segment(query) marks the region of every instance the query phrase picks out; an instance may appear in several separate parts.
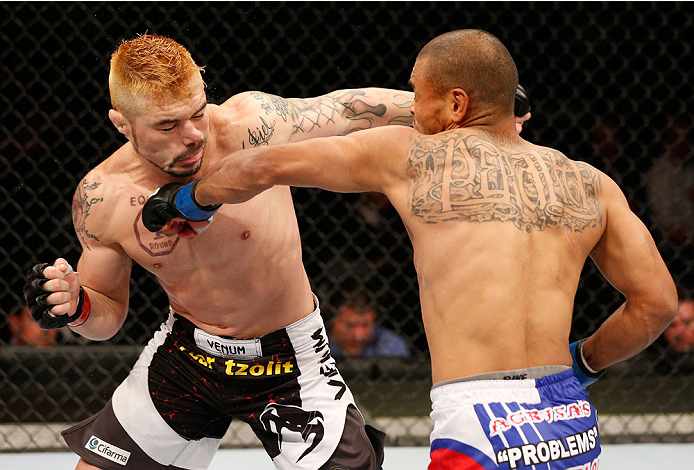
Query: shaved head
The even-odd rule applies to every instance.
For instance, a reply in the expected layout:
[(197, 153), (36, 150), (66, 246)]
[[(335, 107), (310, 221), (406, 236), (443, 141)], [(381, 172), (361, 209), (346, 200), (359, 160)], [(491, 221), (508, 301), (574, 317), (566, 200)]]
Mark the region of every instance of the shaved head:
[(425, 45), (420, 52), (417, 59), (421, 64), (425, 76), (436, 92), (442, 95), (455, 88), (462, 88), (469, 95), (471, 108), (477, 110), (488, 108), (506, 113), (512, 113), (518, 80), (518, 74), (514, 61), (505, 46), (494, 35), (480, 30), (466, 29), (446, 33), (435, 38)]

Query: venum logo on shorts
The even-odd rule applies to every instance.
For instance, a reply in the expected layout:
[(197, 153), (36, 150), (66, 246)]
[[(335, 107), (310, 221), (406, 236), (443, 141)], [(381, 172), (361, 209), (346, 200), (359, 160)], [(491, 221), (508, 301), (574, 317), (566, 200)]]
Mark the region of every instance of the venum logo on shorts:
[(313, 346), (314, 352), (321, 357), (319, 361), (320, 365), (320, 374), (328, 378), (328, 385), (335, 387), (338, 389), (334, 399), (336, 401), (341, 399), (347, 388), (345, 383), (340, 379), (335, 360), (331, 356), (327, 337), (324, 332), (323, 328), (320, 328), (314, 332), (311, 337), (314, 341)]
[(228, 357), (244, 359), (252, 359), (262, 357), (262, 347), (260, 339), (236, 339), (222, 338), (204, 331), (196, 327), (194, 334), (197, 347), (213, 355), (220, 357)]
[(125, 466), (129, 459), (131, 453), (111, 444), (92, 435), (85, 446), (86, 449), (116, 463)]
[[(532, 444), (527, 444), (515, 447), (510, 447), (499, 450), (496, 455), (498, 464), (503, 463), (507, 463), (511, 469), (519, 468), (520, 463), (524, 466), (523, 468), (546, 463), (552, 461), (561, 460), (573, 457), (589, 452), (597, 447), (598, 437), (598, 433), (597, 426), (594, 426), (583, 432), (557, 439), (553, 439)], [(590, 462), (586, 468), (590, 469), (593, 462)], [(576, 468), (585, 468), (581, 466)]]
[(324, 436), (324, 418), (321, 412), (316, 410), (307, 411), (297, 406), (291, 405), (283, 405), (275, 403), (269, 403), (260, 416), (259, 419), (265, 430), (277, 434), (277, 443), (280, 451), (283, 452), (283, 441), (290, 446), (298, 442), (293, 436), (285, 441), (283, 438), (283, 433), (300, 434), (302, 440), (306, 443), (311, 440), (310, 446), (303, 451), (296, 461), (297, 463), (316, 448), (322, 440)]

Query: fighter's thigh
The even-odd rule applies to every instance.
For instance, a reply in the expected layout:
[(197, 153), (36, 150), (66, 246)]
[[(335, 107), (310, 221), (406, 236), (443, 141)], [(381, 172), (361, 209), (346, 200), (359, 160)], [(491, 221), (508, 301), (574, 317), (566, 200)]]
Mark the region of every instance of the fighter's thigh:
[(366, 470), (376, 470), (382, 468), (384, 457), (385, 433), (371, 426), (365, 424), (364, 418), (355, 406), (349, 405), (344, 430), (336, 450), (327, 462), (319, 470), (325, 470), (337, 468), (342, 468)]
[(119, 423), (113, 411), (112, 402), (110, 399), (105, 407), (95, 415), (62, 432), (63, 437), (71, 450), (81, 457), (80, 463), (77, 468), (122, 469), (160, 469), (171, 468), (152, 459), (127, 433)]
[(274, 400), (261, 410), (255, 430), (278, 469), (297, 469), (314, 470), (324, 468), (345, 468), (368, 470), (379, 468), (382, 458), (382, 442), (384, 438), (379, 432), (366, 427), (363, 417), (356, 407), (352, 394), (337, 368), (328, 348), (328, 340), (321, 317), (317, 314), (307, 317), (299, 323), (287, 328), (288, 342), (293, 349), (296, 369), (300, 371), (295, 380), (286, 382), (282, 388), (273, 390)]
[(159, 348), (167, 339), (161, 330), (145, 348), (127, 378), (117, 389), (105, 408), (97, 414), (63, 433), (65, 439), (69, 446), (88, 463), (104, 468), (123, 468), (122, 463), (127, 463), (126, 468), (141, 469), (206, 467), (211, 460), (229, 423), (229, 419), (220, 419), (219, 413), (213, 413), (208, 404), (194, 393), (194, 381), (199, 380), (199, 374), (190, 365), (185, 356), (181, 358), (178, 350), (168, 347)]

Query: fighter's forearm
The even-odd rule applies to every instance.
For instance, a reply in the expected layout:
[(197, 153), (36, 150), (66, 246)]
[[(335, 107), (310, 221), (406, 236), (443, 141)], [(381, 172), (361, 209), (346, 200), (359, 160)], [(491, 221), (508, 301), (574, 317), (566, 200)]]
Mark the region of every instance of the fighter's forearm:
[(128, 306), (114, 300), (103, 294), (84, 286), (83, 287), (88, 296), (90, 304), (90, 309), (88, 317), (79, 326), (69, 327), (73, 331), (88, 339), (99, 341), (110, 339), (119, 331), (123, 324), (127, 315)]
[(261, 147), (234, 153), (215, 164), (207, 175), (199, 180), (195, 189), (195, 200), (199, 205), (208, 206), (223, 203), (232, 204), (243, 203), (276, 184), (272, 180), (273, 168), (268, 159), (273, 147)]
[(629, 359), (639, 353), (653, 342), (662, 333), (673, 318), (673, 313), (670, 309), (648, 308), (635, 303), (626, 301), (609, 317), (605, 321), (594, 334), (587, 338), (583, 345), (583, 354), (588, 365), (595, 370), (601, 370), (615, 363)]

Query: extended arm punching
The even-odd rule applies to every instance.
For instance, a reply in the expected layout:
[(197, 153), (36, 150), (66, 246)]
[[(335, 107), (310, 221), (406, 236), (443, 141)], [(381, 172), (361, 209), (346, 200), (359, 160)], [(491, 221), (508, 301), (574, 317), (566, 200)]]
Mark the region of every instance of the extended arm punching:
[[(234, 113), (248, 116), (241, 125), (248, 125), (248, 139), (241, 144), (249, 152), (257, 151), (267, 158), (268, 145), (297, 144), (308, 139), (349, 135), (357, 131), (392, 125), (410, 127), (412, 123), (411, 105), (414, 93), (404, 91), (379, 88), (356, 89), (338, 90), (318, 97), (302, 99), (294, 98), (288, 99), (256, 91), (242, 93), (230, 99), (225, 105), (234, 109)], [(218, 208), (219, 204), (203, 205), (196, 196), (197, 181), (189, 184), (171, 183), (163, 186), (148, 199), (143, 211), (143, 223), (151, 232), (161, 230), (167, 222), (176, 219), (183, 219), (190, 222), (198, 222), (210, 219)], [(216, 168), (213, 173), (232, 168), (236, 179), (227, 181), (227, 199), (233, 187), (234, 196), (232, 200), (222, 199), (222, 202), (237, 203), (247, 200), (275, 184), (290, 184), (271, 180), (273, 172), (259, 170), (260, 163), (267, 160), (252, 159), (253, 154), (245, 153), (247, 160), (237, 157)], [(284, 165), (287, 161), (284, 155), (277, 161)], [(270, 170), (276, 170), (278, 165), (270, 165)], [(237, 174), (246, 169), (248, 174)], [(189, 231), (185, 236), (195, 236)], [(252, 165), (245, 164), (249, 158)]]
[(313, 138), (346, 135), (357, 131), (389, 125), (412, 126), (412, 118), (410, 107), (414, 96), (410, 92), (380, 88), (364, 88), (339, 90), (313, 98), (286, 98), (257, 91), (240, 93), (229, 99), (222, 107), (229, 110), (236, 117), (238, 126), (247, 128), (246, 139), (240, 143), (244, 149), (297, 142)]
[[(418, 133), (412, 128), (389, 126), (357, 133), (349, 136), (313, 139), (308, 141), (275, 147), (263, 147), (237, 152), (222, 160), (212, 168), (208, 175), (187, 185), (167, 185), (166, 195), (158, 193), (149, 198), (143, 209), (143, 220), (157, 221), (147, 226), (151, 230), (171, 219), (172, 214), (187, 220), (198, 220), (201, 207), (214, 207), (220, 203), (242, 203), (275, 185), (288, 185), (300, 187), (316, 187), (337, 192), (387, 192), (389, 186), (397, 179), (402, 178), (401, 171), (405, 156), (410, 144)], [(186, 199), (178, 194), (192, 194), (193, 205), (180, 204)]]

